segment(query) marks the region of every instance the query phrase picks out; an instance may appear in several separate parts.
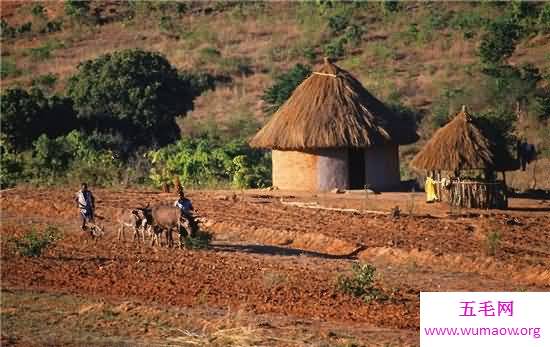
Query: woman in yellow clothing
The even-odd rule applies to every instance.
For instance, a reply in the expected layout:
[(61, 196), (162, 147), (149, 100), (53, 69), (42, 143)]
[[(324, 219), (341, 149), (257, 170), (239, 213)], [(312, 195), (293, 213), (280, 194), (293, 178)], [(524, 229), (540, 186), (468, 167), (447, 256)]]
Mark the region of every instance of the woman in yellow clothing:
[(430, 177), (426, 177), (425, 186), (426, 197), (426, 201), (430, 203), (430, 202), (439, 201), (439, 197), (437, 196), (436, 181), (434, 180)]

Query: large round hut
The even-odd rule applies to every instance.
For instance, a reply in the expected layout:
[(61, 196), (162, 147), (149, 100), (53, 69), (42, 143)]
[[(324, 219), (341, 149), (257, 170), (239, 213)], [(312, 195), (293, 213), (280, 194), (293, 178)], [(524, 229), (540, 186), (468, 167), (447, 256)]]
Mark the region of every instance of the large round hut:
[[(498, 146), (494, 136), (489, 136), (487, 129), (476, 118), (469, 114), (464, 105), (461, 111), (447, 124), (436, 131), (433, 136), (413, 159), (410, 164), (417, 169), (426, 170), (437, 186), (438, 195), (440, 195), (452, 205), (460, 207), (487, 208), (507, 208), (505, 176), (504, 172), (518, 169), (520, 163), (512, 157), (505, 146)], [(502, 172), (502, 180), (496, 180), (496, 172)], [(447, 172), (447, 178), (441, 172)]]
[(351, 74), (325, 59), (325, 63), (319, 70), (314, 72), (296, 88), (290, 97), (277, 111), (270, 120), (254, 137), (250, 142), (251, 147), (272, 149), (272, 169), (273, 185), (281, 189), (316, 191), (324, 191), (336, 188), (343, 189), (362, 189), (366, 186), (374, 190), (386, 190), (398, 187), (400, 180), (398, 145), (412, 143), (418, 139), (414, 122), (401, 120), (388, 109), (384, 104), (372, 95)]

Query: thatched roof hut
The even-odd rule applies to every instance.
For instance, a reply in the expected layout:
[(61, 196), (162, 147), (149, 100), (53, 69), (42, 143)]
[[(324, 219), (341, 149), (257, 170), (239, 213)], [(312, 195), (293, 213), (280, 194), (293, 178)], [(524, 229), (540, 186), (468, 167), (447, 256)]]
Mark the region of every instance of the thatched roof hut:
[(271, 119), (249, 142), (252, 147), (273, 149), (273, 184), (281, 189), (325, 190), (336, 188), (363, 188), (366, 184), (373, 189), (387, 189), (398, 185), (400, 180), (399, 173), (398, 145), (412, 143), (418, 139), (414, 122), (400, 119), (380, 101), (371, 94), (351, 74), (325, 59), (323, 66), (312, 74), (298, 86), (290, 97), (278, 110)]
[(485, 134), (483, 129), (468, 112), (464, 105), (462, 110), (456, 114), (453, 120), (443, 127), (437, 130), (433, 136), (411, 162), (412, 167), (429, 171), (449, 171), (478, 170), (509, 171), (518, 169), (518, 163), (511, 157), (506, 148), (498, 148), (494, 142)]
[(488, 136), (488, 129), (484, 128), (478, 121), (468, 113), (464, 105), (461, 111), (455, 115), (454, 119), (446, 125), (438, 130), (411, 162), (412, 167), (437, 173), (439, 179), (439, 171), (450, 171), (456, 173), (465, 170), (484, 170), (485, 179), (457, 178), (447, 182), (435, 180), (437, 194), (453, 206), (479, 208), (507, 208), (506, 186), (503, 173), (503, 181), (496, 181), (492, 174), (496, 171), (505, 171), (516, 170), (519, 166), (519, 162), (513, 159), (506, 148), (497, 146), (495, 139)]
[(250, 141), (250, 146), (283, 150), (299, 150), (317, 148), (337, 148), (352, 147), (363, 148), (390, 143), (397, 144), (407, 144), (415, 142), (418, 138), (414, 126), (400, 119), (381, 102), (366, 90), (351, 74), (325, 59), (324, 65), (297, 87), (291, 96), (278, 110), (271, 119)]

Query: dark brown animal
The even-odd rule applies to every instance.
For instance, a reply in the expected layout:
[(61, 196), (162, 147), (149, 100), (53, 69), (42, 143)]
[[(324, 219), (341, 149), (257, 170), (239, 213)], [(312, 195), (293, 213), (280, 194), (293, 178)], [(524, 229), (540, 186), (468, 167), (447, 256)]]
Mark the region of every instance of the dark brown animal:
[(152, 246), (157, 242), (160, 246), (161, 242), (161, 237), (164, 232), (167, 244), (171, 248), (173, 245), (172, 231), (175, 227), (177, 231), (179, 231), (180, 225), (180, 211), (173, 206), (165, 204), (167, 205), (157, 205), (142, 209), (147, 219), (148, 228), (152, 233)]

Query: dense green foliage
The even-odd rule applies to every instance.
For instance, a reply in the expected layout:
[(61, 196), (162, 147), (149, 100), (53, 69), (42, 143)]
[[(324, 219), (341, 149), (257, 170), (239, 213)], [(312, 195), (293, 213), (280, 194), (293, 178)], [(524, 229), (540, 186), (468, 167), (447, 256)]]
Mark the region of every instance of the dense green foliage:
[(17, 254), (28, 257), (40, 257), (45, 250), (50, 247), (61, 238), (61, 234), (59, 230), (52, 226), (47, 226), (43, 232), (37, 232), (34, 228), (23, 235), (23, 236), (14, 238), (10, 240)]
[(202, 187), (222, 184), (231, 185), (237, 188), (258, 187), (268, 186), (270, 182), (270, 158), (264, 152), (251, 149), (246, 143), (244, 139), (226, 140), (205, 135), (192, 138), (184, 138), (173, 144), (164, 147), (156, 151), (147, 153), (152, 165), (150, 177), (154, 184), (160, 187), (171, 182), (174, 176), (178, 176), (183, 185)]
[(77, 73), (69, 79), (67, 94), (72, 98), (78, 118), (86, 124), (86, 128), (104, 132), (116, 132), (133, 148), (140, 146), (163, 145), (173, 142), (179, 135), (179, 129), (175, 122), (177, 116), (183, 115), (193, 107), (193, 99), (201, 92), (194, 89), (196, 80), (191, 80), (188, 75), (181, 76), (161, 54), (139, 50), (124, 50), (101, 56), (95, 59), (79, 64)]
[(1, 98), (2, 120), (2, 132), (4, 139), (14, 150), (19, 151), (29, 149), (34, 141), (42, 134), (52, 137), (56, 137), (66, 133), (76, 127), (76, 120), (71, 101), (65, 97), (53, 96), (48, 98), (38, 89), (32, 89), (28, 92), (20, 88), (10, 88), (3, 93)]
[(289, 71), (275, 77), (273, 85), (265, 90), (262, 99), (266, 104), (265, 111), (270, 114), (276, 111), (290, 96), (296, 87), (311, 74), (311, 67), (300, 64), (297, 64)]
[(521, 34), (521, 27), (512, 19), (504, 17), (489, 24), (487, 33), (483, 37), (480, 46), (479, 51), (482, 62), (491, 65), (501, 65), (505, 60), (511, 56), (515, 49), (516, 44)]

